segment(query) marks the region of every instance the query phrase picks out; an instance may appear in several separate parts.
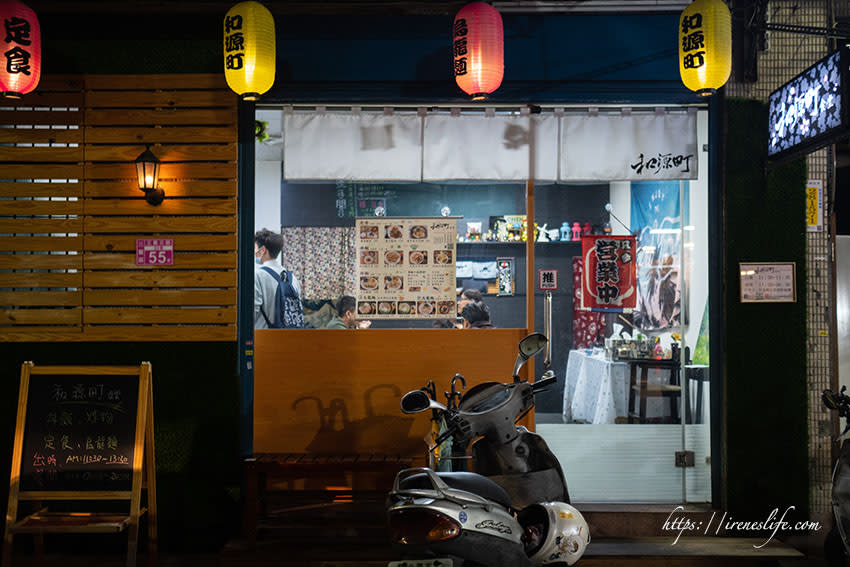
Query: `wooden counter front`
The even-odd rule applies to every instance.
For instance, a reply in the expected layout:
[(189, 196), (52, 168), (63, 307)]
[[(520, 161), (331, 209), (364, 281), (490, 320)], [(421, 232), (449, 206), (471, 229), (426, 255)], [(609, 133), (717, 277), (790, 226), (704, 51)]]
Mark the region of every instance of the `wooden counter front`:
[(430, 380), (434, 381), (440, 402), (445, 403), (444, 391), (450, 390), (450, 382), (456, 372), (466, 377), (467, 388), (484, 381), (508, 381), (517, 355), (517, 345), (526, 334), (525, 329), (448, 330), (444, 329), (370, 329), (366, 330), (256, 330), (254, 342), (254, 452), (301, 452), (323, 454), (383, 453), (425, 458), (424, 436), (429, 432), (430, 411), (415, 416), (402, 414), (399, 401), (406, 392), (423, 387)]

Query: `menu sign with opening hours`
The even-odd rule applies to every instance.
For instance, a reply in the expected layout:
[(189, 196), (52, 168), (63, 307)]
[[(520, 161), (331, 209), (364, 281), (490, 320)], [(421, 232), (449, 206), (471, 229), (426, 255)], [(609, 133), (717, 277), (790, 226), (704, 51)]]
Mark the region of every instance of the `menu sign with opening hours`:
[(174, 265), (174, 239), (136, 239), (136, 265)]
[(741, 302), (796, 302), (795, 262), (785, 262), (783, 263), (739, 263), (740, 275)]
[(102, 376), (52, 375), (48, 376), (31, 376), (26, 409), (26, 430), (24, 434), (21, 468), (21, 489), (26, 491), (103, 490), (129, 490), (133, 465), (139, 376)]

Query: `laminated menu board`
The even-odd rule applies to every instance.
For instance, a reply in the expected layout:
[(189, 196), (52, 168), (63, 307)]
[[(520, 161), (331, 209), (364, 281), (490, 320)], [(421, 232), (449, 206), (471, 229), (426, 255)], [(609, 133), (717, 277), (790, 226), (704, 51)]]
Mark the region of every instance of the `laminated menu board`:
[(375, 319), (454, 318), (456, 313), (456, 219), (443, 217), (430, 218), (371, 217), (356, 219), (357, 267), (357, 317)]

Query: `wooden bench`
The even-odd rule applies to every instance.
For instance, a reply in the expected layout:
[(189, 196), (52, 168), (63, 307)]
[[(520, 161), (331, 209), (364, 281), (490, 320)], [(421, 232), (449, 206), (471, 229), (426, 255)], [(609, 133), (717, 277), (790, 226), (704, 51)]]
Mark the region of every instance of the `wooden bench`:
[[(254, 547), (257, 537), (258, 519), (268, 515), (269, 481), (293, 481), (299, 479), (318, 479), (338, 477), (341, 473), (356, 475), (366, 473), (374, 477), (369, 489), (363, 490), (356, 486), (324, 485), (320, 491), (331, 498), (313, 506), (322, 506), (351, 502), (362, 493), (385, 495), (391, 488), (396, 474), (403, 469), (412, 466), (413, 459), (409, 456), (378, 454), (318, 455), (304, 453), (256, 453), (244, 460), (245, 470), (245, 497), (243, 513), (243, 534), (248, 545)], [(303, 509), (310, 505), (285, 508), (279, 511)]]

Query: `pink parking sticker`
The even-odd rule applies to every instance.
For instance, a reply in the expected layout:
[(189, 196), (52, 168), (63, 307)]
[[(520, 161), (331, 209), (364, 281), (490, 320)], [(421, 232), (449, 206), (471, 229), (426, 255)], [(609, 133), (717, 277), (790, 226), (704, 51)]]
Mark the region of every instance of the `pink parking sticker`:
[(136, 239), (136, 265), (174, 265), (174, 260), (173, 256), (174, 248), (174, 239)]

